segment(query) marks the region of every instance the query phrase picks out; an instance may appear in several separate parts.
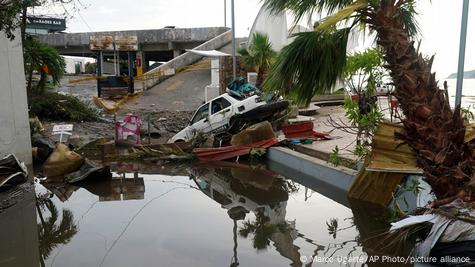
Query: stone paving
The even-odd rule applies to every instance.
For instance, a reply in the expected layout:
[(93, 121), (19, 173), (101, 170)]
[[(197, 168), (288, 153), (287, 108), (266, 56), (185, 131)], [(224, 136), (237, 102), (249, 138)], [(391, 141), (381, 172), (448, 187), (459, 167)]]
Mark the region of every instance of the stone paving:
[[(332, 140), (318, 141), (310, 145), (300, 145), (307, 148), (326, 153), (330, 153), (337, 145), (340, 150), (340, 155), (345, 158), (352, 159), (356, 159), (352, 152), (355, 146), (356, 135), (348, 133), (339, 129), (334, 129), (334, 127), (330, 126), (328, 122), (329, 116), (334, 120), (341, 120), (349, 125), (348, 120), (345, 116), (345, 111), (342, 106), (321, 106), (317, 114), (313, 116), (315, 118), (314, 123), (314, 130), (321, 132), (331, 132), (331, 136), (336, 138)], [(378, 100), (379, 105), (384, 114), (386, 119), (390, 121), (390, 116), (387, 97), (379, 97)]]

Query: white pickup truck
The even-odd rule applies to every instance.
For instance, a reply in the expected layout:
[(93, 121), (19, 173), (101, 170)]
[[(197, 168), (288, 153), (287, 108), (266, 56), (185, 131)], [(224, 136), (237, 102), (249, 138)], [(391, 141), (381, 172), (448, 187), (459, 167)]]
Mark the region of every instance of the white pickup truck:
[(207, 133), (223, 133), (225, 132), (234, 133), (240, 130), (245, 124), (258, 122), (269, 118), (276, 113), (286, 109), (288, 105), (287, 101), (280, 101), (268, 103), (262, 99), (260, 95), (256, 94), (243, 99), (231, 93), (224, 93), (199, 107), (195, 112), (187, 127), (168, 140), (168, 143), (183, 142), (192, 140), (198, 132)]

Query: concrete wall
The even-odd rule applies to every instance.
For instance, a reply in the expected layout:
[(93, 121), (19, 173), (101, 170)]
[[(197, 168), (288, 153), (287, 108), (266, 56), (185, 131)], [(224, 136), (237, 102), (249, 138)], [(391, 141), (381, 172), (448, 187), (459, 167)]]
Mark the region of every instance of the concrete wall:
[(0, 122), (0, 157), (12, 153), (27, 164), (31, 164), (31, 148), (30, 133), (28, 115), (26, 90), (23, 60), (22, 47), (20, 39), (20, 32), (16, 33), (17, 38), (11, 42), (6, 38), (2, 31), (0, 34)]
[(283, 147), (273, 147), (267, 150), (267, 158), (271, 161), (278, 163), (295, 171), (298, 173), (302, 173), (310, 176), (322, 182), (347, 192), (351, 186), (357, 174), (357, 171), (341, 166), (335, 167), (331, 165), (327, 162)]
[[(203, 57), (189, 52), (185, 53), (150, 71), (144, 74), (145, 78), (143, 89), (148, 89), (159, 83), (161, 77), (160, 73), (174, 73), (176, 69), (181, 68), (194, 63), (201, 59)], [(211, 50), (218, 49), (222, 47), (231, 42), (232, 37), (231, 32), (232, 31), (228, 31), (194, 48), (196, 50)]]
[(139, 46), (139, 50), (150, 51), (156, 51), (191, 48), (197, 43), (203, 43), (227, 31), (229, 28), (221, 27), (204, 27), (202, 28), (187, 28), (165, 29), (141, 30), (123, 31), (101, 32), (72, 33), (64, 34), (57, 34), (39, 35), (39, 40), (46, 43), (51, 46), (56, 48), (61, 54), (80, 55), (92, 54), (89, 48), (89, 37), (93, 35), (120, 35), (137, 35)]

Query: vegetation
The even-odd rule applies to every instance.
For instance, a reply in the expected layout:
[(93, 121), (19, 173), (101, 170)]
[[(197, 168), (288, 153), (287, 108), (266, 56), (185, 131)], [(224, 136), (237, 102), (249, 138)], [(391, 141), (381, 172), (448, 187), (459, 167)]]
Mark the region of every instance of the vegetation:
[[(57, 85), (64, 74), (65, 66), (66, 65), (63, 57), (59, 55), (56, 49), (52, 48), (45, 44), (33, 38), (28, 38), (24, 44), (24, 57), (25, 69), (27, 80), (27, 91), (29, 96), (41, 94), (45, 92), (45, 88), (48, 77), (50, 75), (54, 84)], [(33, 74), (35, 71), (40, 74), (40, 80), (34, 88), (32, 82), (33, 78)]]
[(255, 249), (260, 250), (266, 249), (270, 244), (271, 239), (273, 234), (280, 233), (289, 233), (289, 226), (285, 222), (278, 224), (272, 224), (269, 217), (265, 216), (260, 210), (255, 213), (255, 221), (244, 221), (242, 226), (239, 230), (239, 235), (244, 238), (246, 238), (251, 234), (253, 234), (252, 242)]
[(6, 37), (12, 40), (15, 38), (14, 31), (16, 29), (20, 26), (20, 22), (18, 18), (18, 14), (20, 13), (22, 7), (21, 6), (20, 1), (0, 0), (0, 31), (3, 31)]
[[(45, 261), (50, 255), (53, 250), (59, 246), (69, 243), (73, 237), (78, 233), (78, 226), (74, 221), (73, 214), (70, 210), (64, 209), (62, 211), (62, 215), (61, 217), (58, 210), (47, 194), (38, 194), (37, 199), (36, 206), (39, 219), (38, 228), (39, 249), (40, 255), (40, 266), (45, 266)], [(44, 212), (49, 212), (49, 217), (45, 217)]]
[[(64, 73), (65, 65), (65, 61), (56, 50), (30, 36), (25, 32), (26, 24), (26, 16), (28, 8), (39, 4), (43, 7), (52, 7), (55, 5), (59, 5), (64, 9), (65, 13), (69, 13), (68, 9), (73, 8), (76, 12), (82, 4), (76, 0), (68, 1), (54, 1), (50, 0), (38, 1), (31, 0), (15, 1), (8, 1), (0, 0), (0, 30), (11, 40), (15, 39), (14, 30), (20, 27), (23, 47), (23, 52), (25, 73), (27, 84), (27, 93), (31, 116), (37, 116), (42, 119), (46, 119), (68, 121), (94, 121), (99, 119), (98, 114), (76, 98), (46, 91), (46, 87), (49, 76), (55, 86), (58, 84)], [(40, 77), (38, 82), (34, 82), (34, 75), (36, 72)]]
[(301, 101), (308, 102), (316, 92), (329, 91), (337, 79), (341, 78), (346, 62), (346, 46), (350, 30), (354, 28), (371, 31), (375, 34), (377, 45), (381, 48), (387, 68), (395, 85), (395, 95), (404, 114), (403, 124), (406, 133), (396, 135), (411, 147), (416, 155), (418, 164), (424, 171), (425, 179), (431, 186), (437, 198), (445, 200), (433, 204), (437, 205), (459, 197), (467, 201), (475, 200), (475, 191), (472, 187), (475, 181), (471, 182), (474, 172), (472, 168), (474, 162), (472, 155), (473, 145), (464, 143), (465, 126), (459, 107), (452, 111), (443, 91), (439, 90), (435, 75), (431, 73), (432, 57), (428, 60), (419, 53), (414, 46), (413, 37), (417, 34), (418, 27), (414, 17), (415, 0), (319, 0), (311, 1), (289, 0), (264, 0), (265, 5), (275, 12), (290, 10), (298, 22), (305, 14), (326, 11), (329, 15), (311, 32), (297, 34), (293, 43), (283, 49), (269, 75), (268, 85), (276, 88), (284, 88), (290, 83), (297, 92)]
[(274, 59), (277, 53), (272, 49), (272, 45), (267, 35), (256, 32), (253, 35), (250, 43), (249, 48), (242, 48), (238, 50), (238, 52), (242, 58), (245, 64), (249, 65), (254, 67), (258, 75), (256, 83), (256, 87), (260, 88), (263, 82), (264, 77), (271, 66)]
[(30, 108), (30, 117), (38, 116), (41, 119), (46, 119), (58, 121), (97, 121), (100, 119), (96, 111), (90, 108), (78, 99), (74, 97), (52, 92), (45, 92), (43, 93), (32, 96)]
[(342, 161), (342, 159), (340, 155), (340, 151), (338, 146), (335, 146), (335, 147), (329, 155), (329, 157), (328, 162), (332, 164), (332, 165), (336, 167), (340, 165)]
[(475, 119), (474, 113), (470, 110), (474, 107), (471, 105), (470, 105), (466, 108), (461, 108), (462, 117), (466, 123), (469, 123)]
[(384, 116), (379, 110), (378, 106), (374, 103), (370, 103), (370, 100), (366, 105), (366, 107), (361, 105), (361, 101), (367, 101), (367, 97), (365, 100), (354, 100), (350, 98), (344, 99), (344, 104), (343, 106), (346, 111), (346, 116), (349, 120), (351, 128), (356, 128), (356, 148), (354, 154), (358, 156), (363, 157), (369, 152), (369, 148), (371, 141), (373, 135), (379, 125), (383, 120)]
[(85, 73), (88, 74), (95, 74), (96, 72), (96, 63), (88, 62), (85, 65)]
[[(96, 112), (78, 99), (74, 97), (46, 91), (46, 82), (50, 76), (54, 85), (58, 85), (64, 73), (65, 65), (64, 59), (56, 50), (33, 38), (28, 38), (24, 44), (24, 55), (25, 69), (27, 80), (27, 86), (28, 100), (30, 108), (30, 116), (37, 116), (41, 119), (57, 120), (62, 121), (98, 121), (99, 117)], [(35, 85), (33, 82), (33, 73), (39, 73), (40, 77), (39, 81)]]
[(376, 88), (377, 84), (381, 84), (385, 73), (383, 66), (384, 59), (383, 61), (380, 51), (374, 48), (370, 48), (363, 52), (358, 52), (348, 55), (344, 71), (344, 81), (346, 85), (351, 91), (355, 95), (362, 97), (364, 92), (367, 98), (376, 94)]
[(344, 80), (346, 85), (357, 99), (349, 98), (345, 99), (343, 107), (346, 111), (346, 116), (349, 120), (351, 125), (348, 127), (356, 129), (356, 145), (353, 154), (363, 159), (370, 151), (371, 142), (374, 132), (382, 121), (384, 117), (376, 103), (376, 88), (377, 84), (381, 84), (386, 71), (382, 68), (383, 62), (382, 56), (378, 50), (373, 48), (363, 52), (359, 52), (348, 55), (344, 73)]
[[(264, 89), (271, 91), (278, 90), (284, 95), (290, 91), (290, 88), (297, 93), (297, 103), (309, 105), (312, 97), (317, 93), (329, 93), (334, 86), (338, 78), (342, 76), (344, 67), (346, 62), (346, 56), (340, 56), (346, 54), (346, 45), (349, 33), (349, 29), (346, 28), (337, 30), (304, 32), (296, 34), (293, 42), (282, 49), (269, 73), (268, 77), (264, 83)], [(281, 2), (267, 0), (265, 3), (269, 5), (273, 2)], [(275, 7), (271, 6), (271, 8), (276, 9), (280, 7)]]

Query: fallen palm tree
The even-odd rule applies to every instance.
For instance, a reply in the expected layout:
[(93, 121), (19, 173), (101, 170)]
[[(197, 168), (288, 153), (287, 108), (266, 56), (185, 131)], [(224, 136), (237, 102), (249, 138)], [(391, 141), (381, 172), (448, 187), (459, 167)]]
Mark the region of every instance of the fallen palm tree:
[(273, 11), (278, 12), (289, 10), (295, 15), (297, 21), (309, 13), (324, 12), (330, 15), (314, 26), (314, 31), (298, 33), (292, 43), (283, 48), (265, 83), (265, 87), (274, 90), (291, 88), (296, 91), (301, 102), (309, 102), (313, 95), (319, 92), (331, 90), (342, 73), (346, 63), (346, 49), (349, 33), (358, 27), (375, 32), (378, 47), (382, 50), (391, 77), (395, 85), (395, 95), (398, 99), (404, 115), (402, 119), (405, 132), (395, 136), (408, 144), (415, 154), (418, 166), (422, 169), (425, 179), (430, 185), (438, 200), (434, 205), (450, 202), (457, 197), (469, 202), (474, 200), (474, 192), (475, 180), (472, 181), (474, 161), (473, 157), (474, 145), (470, 142), (463, 142), (466, 129), (461, 115), (459, 106), (452, 110), (444, 91), (439, 89), (435, 76), (431, 71), (433, 58), (428, 59), (421, 55), (415, 47), (413, 40), (418, 28), (414, 18), (416, 0), (385, 0), (377, 1), (359, 0), (355, 1), (335, 0), (302, 1), (296, 0), (264, 0), (265, 5)]

